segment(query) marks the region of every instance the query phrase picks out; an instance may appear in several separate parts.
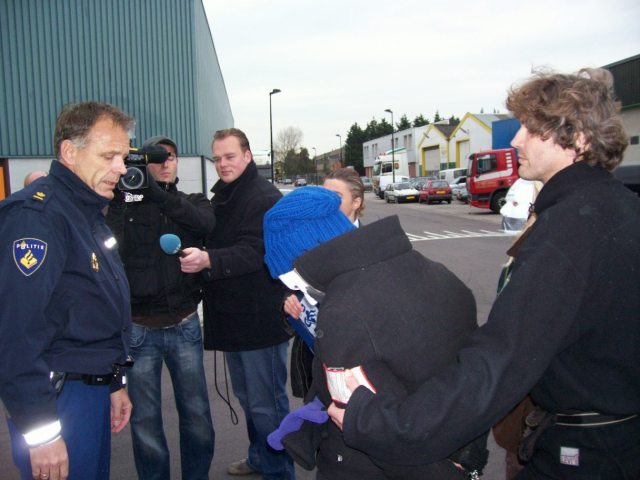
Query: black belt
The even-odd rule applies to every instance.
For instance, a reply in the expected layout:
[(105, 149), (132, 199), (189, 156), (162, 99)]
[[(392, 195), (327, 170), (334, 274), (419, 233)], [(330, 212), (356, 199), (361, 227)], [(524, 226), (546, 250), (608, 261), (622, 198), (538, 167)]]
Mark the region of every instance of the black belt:
[(89, 374), (68, 373), (66, 376), (66, 380), (79, 380), (83, 381), (86, 385), (101, 386), (109, 386), (111, 383), (114, 377), (113, 373), (95, 375)]
[(590, 427), (610, 425), (624, 422), (638, 417), (638, 414), (626, 415), (606, 415), (595, 412), (584, 412), (586, 413), (570, 414), (556, 414), (556, 425), (564, 426), (583, 427)]

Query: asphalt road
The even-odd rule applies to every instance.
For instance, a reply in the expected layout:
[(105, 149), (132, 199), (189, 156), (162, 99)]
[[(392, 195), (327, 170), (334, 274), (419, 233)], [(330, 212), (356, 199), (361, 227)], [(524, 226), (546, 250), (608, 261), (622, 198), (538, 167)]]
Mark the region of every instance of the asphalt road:
[[(397, 214), (415, 249), (432, 259), (443, 263), (469, 285), (474, 293), (478, 306), (478, 323), (484, 323), (494, 298), (498, 275), (511, 239), (500, 232), (500, 216), (472, 208), (455, 201), (450, 205), (387, 204), (367, 192), (364, 224), (389, 215)], [(248, 444), (243, 415), (239, 405), (231, 393), (231, 385), (226, 380), (222, 354), (215, 352), (205, 352), (205, 365), (216, 434), (215, 455), (209, 479), (224, 479), (239, 478), (226, 475), (226, 465), (244, 457)], [(166, 434), (172, 455), (172, 479), (180, 479), (177, 414), (168, 375), (165, 370), (163, 378), (163, 408)], [(128, 426), (124, 431), (112, 438), (112, 480), (127, 480), (136, 478)], [(19, 480), (12, 462), (9, 438), (5, 422), (0, 423), (0, 480)], [(482, 478), (486, 480), (496, 480), (504, 478), (503, 460), (504, 452), (490, 439), (490, 456), (489, 463)], [(297, 467), (297, 479), (302, 480), (314, 479), (316, 474)], [(217, 391), (221, 392), (222, 396), (231, 398), (231, 406), (237, 414), (238, 422), (234, 425), (230, 409)], [(292, 409), (300, 405), (300, 400), (290, 397)], [(243, 478), (254, 479), (260, 478), (254, 475)]]

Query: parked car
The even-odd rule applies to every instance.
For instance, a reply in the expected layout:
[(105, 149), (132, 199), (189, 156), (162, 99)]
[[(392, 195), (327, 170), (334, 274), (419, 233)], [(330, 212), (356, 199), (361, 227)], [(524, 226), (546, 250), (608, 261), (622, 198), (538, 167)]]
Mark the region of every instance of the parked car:
[(452, 198), (451, 189), (447, 181), (443, 180), (428, 180), (424, 185), (422, 190), (419, 193), (419, 203), (426, 202), (430, 204), (435, 201), (441, 203), (445, 201), (450, 204)]
[(291, 185), (293, 183), (291, 179), (289, 178), (285, 178), (283, 183), (286, 185)]
[[(466, 176), (461, 176), (463, 177), (458, 177), (453, 180), (449, 184), (452, 193), (452, 197), (461, 200), (459, 192), (463, 190), (466, 194)], [(466, 197), (469, 195), (465, 195), (465, 199)]]
[(384, 198), (387, 203), (393, 202), (396, 203), (414, 201), (418, 201), (419, 191), (412, 187), (409, 182), (404, 182), (402, 183), (395, 183), (389, 184), (384, 192)]
[(295, 183), (295, 185), (296, 187), (305, 186), (307, 185), (307, 183), (306, 179), (302, 178), (298, 178)]
[(460, 187), (454, 192), (452, 192), (452, 195), (455, 199), (464, 203), (469, 203), (469, 198), (468, 191), (466, 187), (466, 185), (464, 185)]
[[(384, 192), (390, 183), (398, 183), (409, 182), (410, 178), (406, 176), (400, 175), (393, 175), (387, 174), (378, 176), (378, 185), (379, 193), (377, 193), (380, 199), (384, 199)], [(376, 192), (376, 190), (373, 191)]]
[(372, 182), (370, 178), (365, 176), (361, 176), (360, 178), (363, 184), (365, 192), (366, 191), (373, 191), (373, 186)]
[(410, 179), (410, 183), (412, 187), (419, 191), (421, 190), (424, 184), (424, 183), (430, 178), (422, 176), (424, 177), (415, 177)]

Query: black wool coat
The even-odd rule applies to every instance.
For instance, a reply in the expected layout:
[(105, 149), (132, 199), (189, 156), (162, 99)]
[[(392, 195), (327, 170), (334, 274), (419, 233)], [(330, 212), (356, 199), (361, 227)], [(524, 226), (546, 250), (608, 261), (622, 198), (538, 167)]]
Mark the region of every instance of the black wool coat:
[(282, 196), (278, 189), (267, 180), (259, 175), (253, 160), (238, 179), (228, 184), (218, 181), (212, 189), (214, 196), (211, 201), (216, 217), (216, 227), (207, 238), (206, 245), (212, 268), (204, 273), (204, 347), (209, 350), (232, 351), (246, 351), (269, 347), (286, 341), (290, 336), (285, 331), (280, 308), (285, 289), (280, 281), (271, 278), (264, 261), (263, 216)]
[[(313, 382), (308, 399), (317, 394), (325, 405), (332, 403), (325, 379), (324, 367), (352, 368), (358, 365), (377, 363), (385, 368), (366, 372), (377, 390), (401, 396), (416, 389), (421, 383), (455, 360), (456, 353), (470, 333), (476, 329), (476, 305), (472, 292), (447, 268), (414, 251), (396, 216), (380, 220), (335, 238), (306, 253), (294, 262), (296, 269), (311, 286), (325, 293), (317, 322)], [(435, 479), (460, 478), (461, 472), (448, 460), (406, 469), (383, 464), (359, 451), (345, 446), (341, 431), (329, 421), (316, 458), (318, 469), (326, 478), (341, 479), (431, 478)]]

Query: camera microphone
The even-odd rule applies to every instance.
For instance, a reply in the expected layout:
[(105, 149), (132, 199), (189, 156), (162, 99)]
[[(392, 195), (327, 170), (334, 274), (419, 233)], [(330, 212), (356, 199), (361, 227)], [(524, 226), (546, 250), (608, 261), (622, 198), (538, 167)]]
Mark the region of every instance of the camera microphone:
[(163, 234), (159, 240), (161, 248), (165, 254), (170, 255), (178, 254), (181, 258), (187, 255), (181, 248), (181, 240), (177, 235), (173, 234)]
[(135, 161), (141, 162), (145, 164), (154, 163), (164, 163), (170, 155), (169, 151), (158, 145), (153, 145), (137, 149), (135, 148), (130, 148), (129, 159)]

